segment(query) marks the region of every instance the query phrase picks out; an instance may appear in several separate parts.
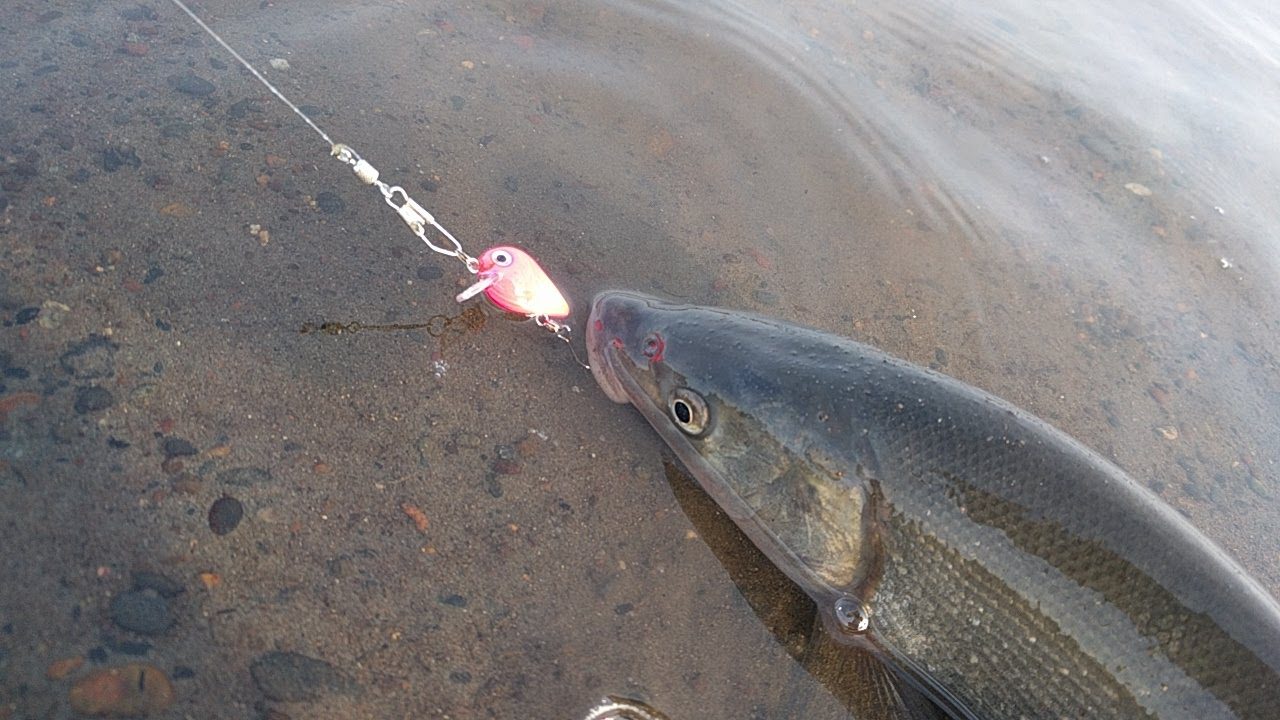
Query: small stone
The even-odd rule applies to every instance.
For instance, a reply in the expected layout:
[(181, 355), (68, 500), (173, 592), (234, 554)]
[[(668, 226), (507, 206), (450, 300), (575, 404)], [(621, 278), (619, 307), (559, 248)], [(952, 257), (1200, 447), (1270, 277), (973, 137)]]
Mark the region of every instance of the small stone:
[(450, 680), (455, 683), (462, 684), (466, 684), (471, 682), (472, 678), (471, 674), (467, 671), (463, 670), (455, 670), (450, 673)]
[(165, 459), (161, 464), (161, 470), (167, 475), (175, 475), (181, 472), (185, 469), (185, 463), (179, 458), (171, 457)]
[(164, 598), (152, 590), (134, 590), (118, 594), (111, 602), (109, 612), (112, 622), (123, 629), (145, 635), (152, 636), (162, 634), (173, 624), (174, 619)]
[(14, 323), (17, 325), (24, 325), (35, 319), (40, 314), (40, 307), (27, 307), (18, 311), (14, 318)]
[(504, 180), (503, 186), (508, 192), (513, 193), (518, 192), (518, 179), (514, 176), (507, 176)]
[(149, 664), (141, 663), (132, 663), (126, 665), (102, 669), (85, 676), (75, 683), (69, 692), (69, 699), (72, 710), (83, 715), (106, 717), (145, 717), (163, 712), (172, 704), (175, 698), (171, 682), (163, 671)]
[(416, 276), (419, 280), (428, 281), (436, 280), (442, 277), (444, 273), (439, 267), (432, 265), (422, 265), (417, 268)]
[(174, 492), (186, 495), (193, 495), (200, 492), (203, 485), (199, 477), (189, 472), (183, 472), (171, 480), (171, 486)]
[(196, 673), (195, 670), (187, 666), (182, 665), (178, 665), (174, 667), (172, 674), (173, 679), (189, 679), (195, 677)]
[(103, 169), (109, 173), (113, 173), (127, 165), (135, 168), (140, 167), (142, 161), (133, 148), (109, 147), (102, 151), (101, 162)]
[(144, 570), (133, 573), (133, 586), (135, 590), (152, 590), (164, 598), (171, 599), (185, 592), (184, 586), (179, 582), (157, 572)]
[(274, 69), (280, 71), (286, 71), (290, 69), (289, 61), (283, 58), (273, 58), (269, 60), (270, 66)]
[(95, 386), (84, 386), (77, 388), (74, 409), (79, 415), (104, 410), (114, 404), (114, 398), (111, 392), (103, 388)]
[(454, 607), (462, 608), (467, 606), (467, 601), (464, 596), (457, 594), (447, 594), (439, 597), (439, 602)]
[(193, 456), (198, 454), (198, 449), (191, 443), (183, 438), (175, 437), (166, 437), (162, 444), (162, 449), (166, 458)]
[(119, 346), (102, 336), (90, 335), (87, 339), (72, 346), (59, 357), (59, 364), (66, 373), (81, 379), (97, 379), (114, 375), (113, 356)]
[(216, 91), (216, 86), (210, 81), (193, 73), (188, 73), (183, 75), (170, 77), (169, 80), (171, 87), (180, 92), (197, 97), (203, 97), (211, 94)]
[(314, 701), (330, 693), (351, 694), (357, 688), (354, 682), (337, 669), (327, 662), (298, 653), (277, 651), (264, 654), (255, 659), (250, 666), (250, 673), (257, 687), (268, 699), (279, 702), (299, 702)]
[(1126, 183), (1124, 187), (1134, 194), (1140, 197), (1149, 197), (1154, 193), (1146, 186), (1142, 184), (1134, 182), (1130, 183)]
[(345, 203), (340, 196), (333, 192), (329, 191), (324, 191), (317, 194), (315, 198), (316, 206), (323, 212), (327, 214), (341, 214), (345, 209)]
[(219, 472), (216, 477), (217, 481), (224, 484), (236, 486), (250, 486), (270, 482), (272, 478), (270, 472), (264, 469), (255, 467), (229, 468)]
[(220, 536), (225, 535), (235, 530), (243, 518), (244, 512), (243, 504), (236, 498), (229, 496), (223, 496), (212, 504), (208, 512), (208, 523), (210, 528), (215, 534)]
[(61, 680), (77, 670), (84, 664), (85, 659), (81, 655), (69, 658), (61, 659), (50, 664), (46, 671), (46, 677), (51, 680)]

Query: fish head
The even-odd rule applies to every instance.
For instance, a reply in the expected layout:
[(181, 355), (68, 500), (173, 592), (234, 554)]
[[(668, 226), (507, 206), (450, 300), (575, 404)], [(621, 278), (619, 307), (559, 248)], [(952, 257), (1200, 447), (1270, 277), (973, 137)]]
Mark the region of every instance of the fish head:
[(587, 325), (589, 362), (598, 384), (613, 401), (635, 405), (701, 486), (778, 567), (820, 603), (848, 593), (867, 577), (870, 554), (865, 530), (868, 490), (821, 428), (806, 428), (806, 421), (828, 401), (791, 365), (791, 355), (770, 320), (718, 309), (681, 305), (634, 293), (613, 291), (596, 296)]

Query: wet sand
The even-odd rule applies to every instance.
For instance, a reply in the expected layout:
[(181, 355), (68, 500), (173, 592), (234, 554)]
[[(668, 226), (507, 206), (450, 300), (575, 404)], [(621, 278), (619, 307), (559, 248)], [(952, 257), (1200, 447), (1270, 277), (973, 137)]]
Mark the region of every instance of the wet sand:
[[(633, 410), (611, 403), (554, 337), (494, 313), (465, 332), (300, 333), (307, 322), (416, 323), (454, 315), (462, 265), (428, 251), (305, 127), (176, 10), (161, 2), (5, 6), (1, 13), (3, 103), (0, 109), (0, 361), (0, 544), (0, 718), (70, 717), (69, 688), (98, 669), (145, 661), (172, 679), (175, 702), (158, 717), (578, 717), (604, 693), (632, 695), (678, 717), (783, 717), (800, 705), (810, 718), (847, 716), (763, 625), (671, 492), (658, 440)], [(1092, 70), (1152, 93), (1130, 99), (1053, 52), (1049, 37), (1099, 38), (1103, 29), (1066, 16), (1032, 26), (1014, 12), (961, 18), (924, 3), (908, 10), (818, 5), (784, 8), (575, 5), (216, 4), (195, 8), (340, 142), (347, 142), (427, 207), (475, 253), (498, 241), (526, 246), (565, 287), (581, 323), (593, 292), (617, 286), (766, 313), (857, 338), (994, 392), (1052, 421), (1143, 480), (1228, 550), (1272, 592), (1280, 590), (1275, 428), (1280, 422), (1275, 216), (1275, 148), (1256, 142), (1274, 120), (1253, 120), (1237, 97), (1274, 109), (1277, 95), (1238, 36), (1217, 95), (1185, 108), (1201, 80), (1145, 85), (1154, 64)], [(1132, 20), (1175, 74), (1206, 51), (1193, 41), (1162, 57), (1163, 39), (1197, 16), (1191, 6), (1182, 15)], [(1143, 100), (1154, 110), (1149, 125), (1132, 108)]]

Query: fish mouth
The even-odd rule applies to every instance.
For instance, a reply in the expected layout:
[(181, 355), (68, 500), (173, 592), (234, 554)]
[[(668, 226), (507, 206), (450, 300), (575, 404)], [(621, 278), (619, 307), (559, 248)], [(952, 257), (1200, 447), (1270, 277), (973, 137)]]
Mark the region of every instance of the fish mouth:
[(614, 346), (614, 342), (622, 342), (621, 338), (610, 336), (609, 325), (606, 321), (609, 311), (608, 304), (611, 299), (625, 294), (605, 291), (594, 298), (587, 323), (586, 345), (589, 365), (593, 376), (606, 395), (615, 402), (622, 404), (635, 404), (621, 381), (617, 363), (617, 350)]

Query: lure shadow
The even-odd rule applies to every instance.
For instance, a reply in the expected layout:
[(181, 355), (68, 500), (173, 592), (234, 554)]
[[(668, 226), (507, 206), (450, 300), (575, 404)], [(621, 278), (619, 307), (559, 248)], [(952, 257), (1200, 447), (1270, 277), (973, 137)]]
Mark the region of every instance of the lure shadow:
[[(916, 691), (870, 652), (834, 642), (825, 631), (813, 601), (766, 558), (672, 456), (663, 457), (664, 471), (679, 505), (728, 574), (753, 611), (797, 663), (794, 672), (807, 672), (858, 720), (946, 720), (950, 715)], [(803, 717), (810, 698), (798, 691), (777, 710), (784, 717)]]

